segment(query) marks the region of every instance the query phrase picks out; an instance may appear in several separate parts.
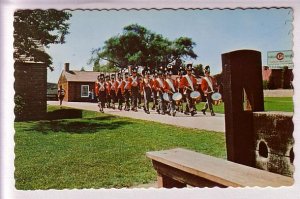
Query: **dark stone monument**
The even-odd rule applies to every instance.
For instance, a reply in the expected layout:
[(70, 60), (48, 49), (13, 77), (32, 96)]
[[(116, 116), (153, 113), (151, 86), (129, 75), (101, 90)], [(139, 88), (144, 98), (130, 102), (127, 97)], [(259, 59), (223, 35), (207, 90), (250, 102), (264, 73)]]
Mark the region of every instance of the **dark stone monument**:
[(261, 53), (253, 50), (240, 50), (222, 54), (223, 80), (224, 94), (225, 102), (224, 100), (225, 114), (225, 124), (227, 155), (228, 160), (238, 163), (250, 166), (255, 166), (255, 153), (253, 153), (254, 146), (253, 115), (253, 111), (264, 111), (263, 87), (262, 78), (262, 72)]

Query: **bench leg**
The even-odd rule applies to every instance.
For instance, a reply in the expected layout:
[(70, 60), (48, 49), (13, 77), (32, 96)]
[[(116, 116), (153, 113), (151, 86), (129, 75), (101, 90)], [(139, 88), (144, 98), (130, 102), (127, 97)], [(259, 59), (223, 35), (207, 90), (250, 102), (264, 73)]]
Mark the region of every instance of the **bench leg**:
[(186, 184), (182, 183), (171, 178), (162, 174), (158, 173), (157, 174), (157, 178), (158, 188), (183, 188), (187, 186)]

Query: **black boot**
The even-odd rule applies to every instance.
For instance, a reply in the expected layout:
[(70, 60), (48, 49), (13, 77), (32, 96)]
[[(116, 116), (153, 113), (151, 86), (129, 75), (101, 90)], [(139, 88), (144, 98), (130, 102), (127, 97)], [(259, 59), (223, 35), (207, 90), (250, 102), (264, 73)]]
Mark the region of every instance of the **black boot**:
[(203, 115), (206, 115), (206, 113), (205, 109), (200, 110), (202, 111)]

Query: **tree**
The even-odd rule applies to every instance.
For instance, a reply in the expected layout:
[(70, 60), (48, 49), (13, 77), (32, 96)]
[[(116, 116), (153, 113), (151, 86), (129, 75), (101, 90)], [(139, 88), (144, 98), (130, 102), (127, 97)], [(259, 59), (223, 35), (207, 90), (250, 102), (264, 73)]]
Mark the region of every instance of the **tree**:
[(111, 37), (105, 42), (103, 47), (92, 51), (92, 56), (89, 62), (91, 64), (98, 62), (101, 59), (105, 60), (119, 68), (125, 68), (129, 65), (139, 66), (137, 65), (145, 66), (151, 69), (154, 69), (161, 66), (166, 66), (170, 64), (174, 65), (175, 67), (179, 67), (185, 59), (194, 59), (198, 56), (194, 53), (193, 48), (196, 44), (189, 38), (185, 37), (181, 37), (172, 41), (137, 24), (133, 24), (123, 28), (123, 33), (119, 35)]
[(71, 16), (71, 14), (65, 11), (59, 11), (50, 9), (48, 10), (17, 10), (14, 14), (14, 46), (15, 50), (14, 54), (14, 58), (16, 62), (22, 62), (22, 57), (31, 58), (37, 62), (44, 62), (51, 70), (52, 59), (43, 49), (43, 47), (49, 48), (49, 44), (61, 44), (65, 43), (65, 37), (68, 33), (69, 25), (67, 22)]
[(204, 76), (203, 67), (203, 65), (201, 64), (197, 64), (199, 65), (194, 66), (196, 76)]

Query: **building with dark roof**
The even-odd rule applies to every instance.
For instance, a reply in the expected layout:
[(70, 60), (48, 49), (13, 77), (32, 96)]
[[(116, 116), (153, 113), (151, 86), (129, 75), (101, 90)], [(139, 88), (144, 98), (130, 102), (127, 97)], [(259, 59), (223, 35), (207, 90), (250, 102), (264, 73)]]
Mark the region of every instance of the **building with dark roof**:
[(95, 83), (97, 80), (97, 78), (100, 73), (99, 72), (89, 71), (80, 71), (70, 70), (69, 65), (69, 63), (65, 63), (64, 69), (61, 74), (58, 81), (58, 88), (59, 88), (61, 84), (64, 90), (65, 90), (65, 94), (64, 101), (72, 101), (76, 102), (83, 101), (81, 102), (89, 101), (89, 91), (94, 91), (95, 93)]

